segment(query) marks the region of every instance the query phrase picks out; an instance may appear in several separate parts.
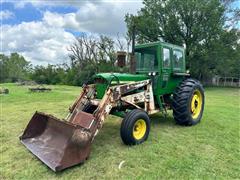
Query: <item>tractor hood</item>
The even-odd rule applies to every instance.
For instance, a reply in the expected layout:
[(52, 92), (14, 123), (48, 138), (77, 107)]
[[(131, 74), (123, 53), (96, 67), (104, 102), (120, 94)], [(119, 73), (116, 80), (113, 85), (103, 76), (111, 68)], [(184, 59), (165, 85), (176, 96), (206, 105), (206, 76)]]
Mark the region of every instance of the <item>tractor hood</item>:
[(107, 80), (108, 82), (115, 81), (119, 81), (121, 83), (126, 83), (124, 82), (128, 83), (132, 81), (140, 81), (145, 80), (150, 78), (146, 75), (144, 74), (137, 74), (121, 73), (98, 73), (100, 74), (96, 74), (94, 78), (99, 78)]
[(123, 84), (133, 82), (145, 80), (150, 78), (146, 75), (142, 74), (137, 74), (119, 73), (99, 73), (94, 76), (95, 82), (96, 83), (97, 97), (98, 99), (102, 99), (108, 86), (111, 84), (112, 85)]

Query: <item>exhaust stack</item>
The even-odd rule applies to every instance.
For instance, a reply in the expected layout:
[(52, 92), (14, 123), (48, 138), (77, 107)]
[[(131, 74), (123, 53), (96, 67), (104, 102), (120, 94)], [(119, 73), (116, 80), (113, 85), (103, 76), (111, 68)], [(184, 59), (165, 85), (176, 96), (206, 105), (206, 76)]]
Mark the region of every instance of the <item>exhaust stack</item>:
[(136, 31), (135, 33), (136, 29), (136, 27), (137, 26), (133, 25), (132, 34), (132, 52), (130, 56), (131, 56), (130, 59), (130, 73), (135, 73), (136, 71), (136, 67), (135, 52), (135, 35)]

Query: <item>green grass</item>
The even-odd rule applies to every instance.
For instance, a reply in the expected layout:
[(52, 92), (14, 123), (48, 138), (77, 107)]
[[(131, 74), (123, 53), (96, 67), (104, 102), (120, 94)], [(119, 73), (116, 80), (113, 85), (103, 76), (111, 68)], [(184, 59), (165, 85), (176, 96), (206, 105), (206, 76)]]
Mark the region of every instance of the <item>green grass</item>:
[[(102, 129), (94, 141), (90, 158), (84, 165), (76, 166), (56, 174), (35, 157), (20, 143), (18, 138), (26, 126), (31, 117), (36, 110), (52, 114), (60, 118), (64, 118), (67, 114), (67, 109), (73, 102), (78, 95), (81, 89), (79, 87), (63, 86), (51, 86), (54, 91), (45, 93), (29, 93), (27, 87), (23, 86), (17, 86), (13, 84), (3, 84), (1, 85), (10, 89), (10, 95), (0, 95), (1, 100), (0, 133), (0, 179), (98, 179), (207, 179), (240, 179), (240, 139), (239, 135), (240, 105), (240, 93), (239, 89), (227, 88), (208, 88), (205, 90), (206, 104), (203, 118), (201, 123), (193, 127), (182, 127), (175, 124), (170, 110), (166, 120), (162, 114), (152, 115), (151, 131), (148, 140), (144, 143), (138, 146), (130, 147), (124, 145), (120, 138), (119, 132), (121, 119), (117, 117), (111, 116), (107, 119)], [(121, 169), (117, 168), (122, 161), (125, 161)]]

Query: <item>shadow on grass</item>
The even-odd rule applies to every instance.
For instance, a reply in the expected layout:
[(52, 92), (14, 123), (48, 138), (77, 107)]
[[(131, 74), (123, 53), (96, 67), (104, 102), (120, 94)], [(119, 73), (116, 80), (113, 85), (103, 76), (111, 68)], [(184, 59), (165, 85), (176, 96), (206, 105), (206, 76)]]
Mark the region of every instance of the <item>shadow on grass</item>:
[[(99, 133), (94, 141), (94, 148), (95, 150), (98, 149), (97, 146), (101, 146), (102, 147), (107, 145), (111, 145), (115, 147), (119, 146), (119, 144), (125, 146), (121, 140), (120, 136), (120, 132), (121, 122), (122, 121), (116, 120), (116, 122), (114, 118), (111, 118), (104, 124), (103, 129), (100, 130), (100, 133)], [(150, 116), (151, 123), (151, 127), (153, 127), (157, 128), (158, 126), (162, 128), (167, 127), (184, 127), (182, 126), (177, 125), (174, 119), (171, 114), (168, 113), (166, 117), (162, 113), (158, 113)]]
[(165, 117), (165, 115), (161, 113), (156, 113), (158, 114), (150, 115), (151, 123), (152, 126), (158, 125), (165, 126), (177, 126), (177, 125), (174, 120), (174, 119), (171, 114), (168, 113)]
[(73, 173), (73, 170), (75, 172), (78, 168), (82, 168), (87, 160), (85, 160), (85, 161), (79, 164), (77, 164), (73, 166), (67, 168), (61, 171), (53, 172), (55, 171), (53, 171), (49, 168), (48, 167), (49, 171), (50, 172), (56, 176), (57, 177), (62, 177), (62, 175), (65, 175)]

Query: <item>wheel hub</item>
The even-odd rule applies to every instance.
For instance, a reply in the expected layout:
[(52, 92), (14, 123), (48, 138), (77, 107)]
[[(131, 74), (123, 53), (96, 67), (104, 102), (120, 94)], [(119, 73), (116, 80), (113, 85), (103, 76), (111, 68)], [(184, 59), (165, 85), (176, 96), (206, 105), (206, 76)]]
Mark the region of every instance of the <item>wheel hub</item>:
[(191, 101), (191, 109), (192, 117), (193, 119), (197, 119), (200, 114), (202, 107), (202, 95), (200, 91), (199, 90), (195, 90)]
[(142, 119), (140, 119), (136, 121), (133, 128), (133, 137), (138, 140), (144, 137), (144, 136), (146, 132), (146, 128), (147, 130), (146, 122)]

